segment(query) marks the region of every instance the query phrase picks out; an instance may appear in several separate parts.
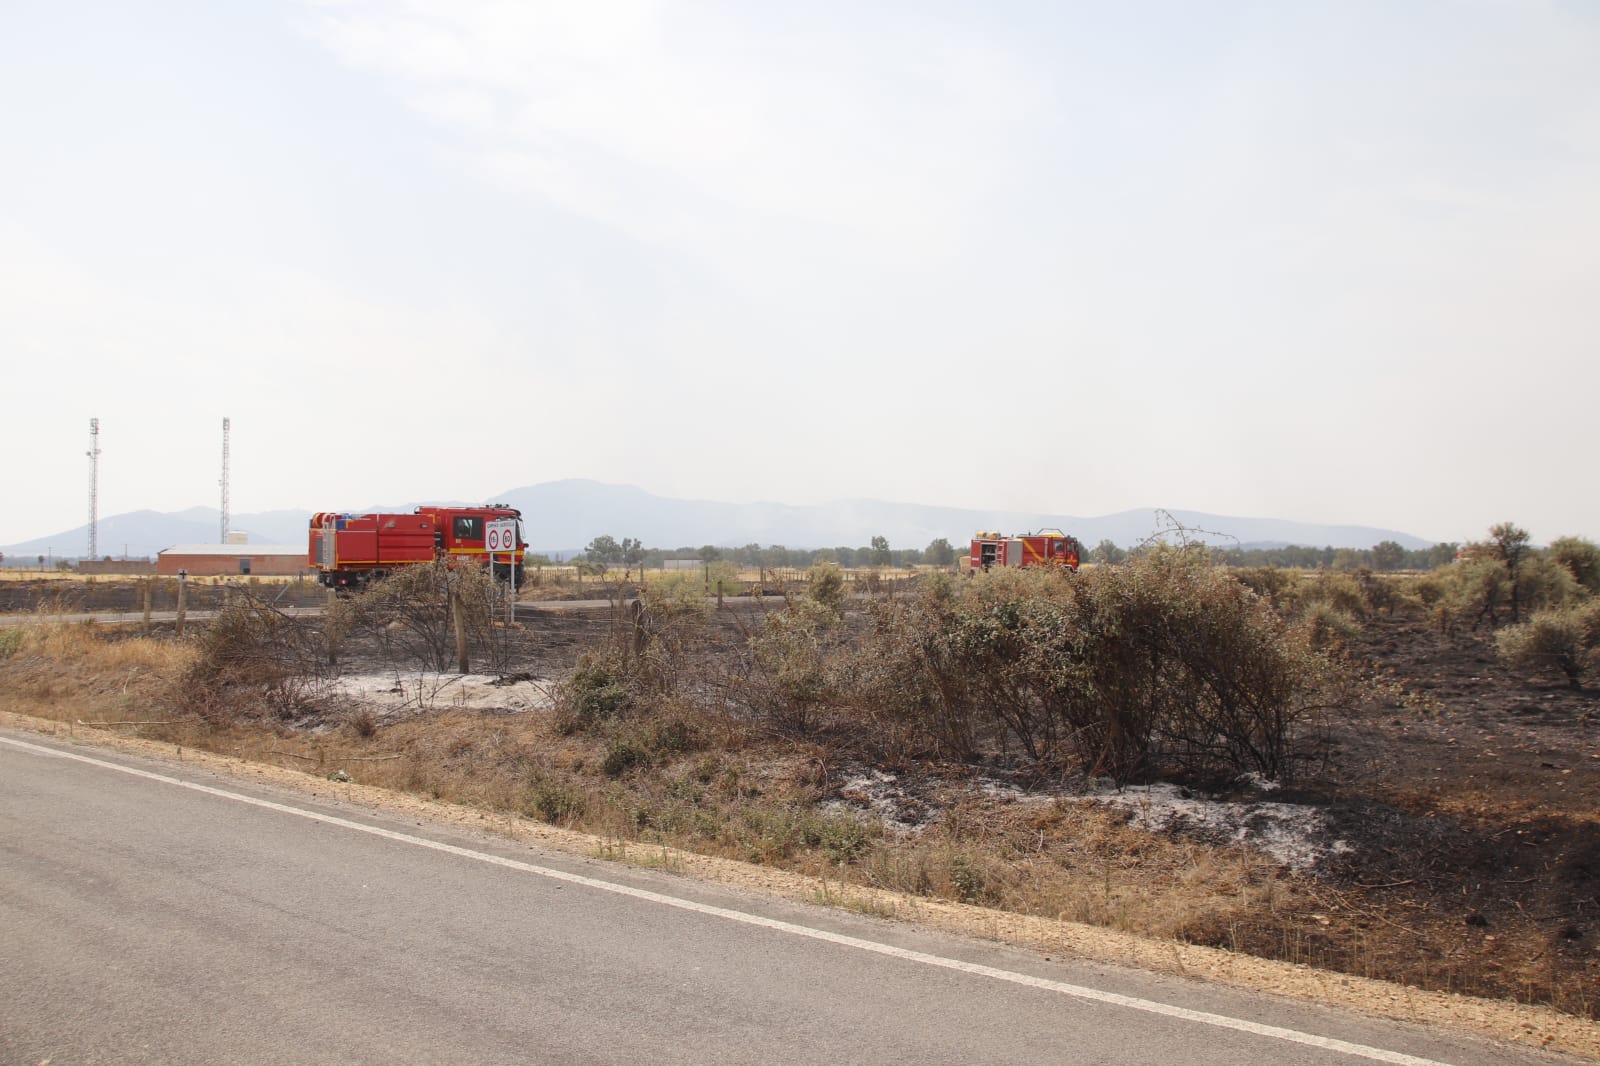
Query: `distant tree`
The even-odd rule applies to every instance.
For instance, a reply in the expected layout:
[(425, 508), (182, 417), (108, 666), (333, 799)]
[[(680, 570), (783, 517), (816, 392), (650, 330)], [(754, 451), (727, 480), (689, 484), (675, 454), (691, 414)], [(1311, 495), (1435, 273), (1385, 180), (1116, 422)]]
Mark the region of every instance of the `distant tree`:
[(628, 575), (635, 567), (639, 567), (641, 571), (641, 580), (643, 576), (641, 563), (644, 557), (644, 551), (641, 541), (635, 538), (624, 538), (619, 547), (623, 564), (627, 569), (624, 580), (628, 580)]
[(881, 535), (871, 537), (871, 566), (886, 566), (892, 564), (892, 553), (887, 538)]
[(1441, 542), (1426, 550), (1425, 567), (1431, 569), (1451, 564), (1454, 560), (1460, 544), (1452, 542)]
[(858, 565), (857, 549), (845, 546), (840, 546), (833, 549), (837, 561), (843, 567), (852, 567)]
[(934, 566), (947, 567), (953, 565), (956, 555), (955, 550), (947, 538), (940, 537), (931, 541), (923, 554), (924, 561)]
[(1385, 540), (1373, 546), (1371, 553), (1372, 566), (1378, 570), (1396, 570), (1401, 569), (1405, 561), (1405, 549), (1397, 542), (1390, 540)]
[(1113, 565), (1123, 562), (1127, 556), (1127, 552), (1122, 549), (1109, 539), (1103, 539), (1090, 553), (1093, 561), (1100, 564)]
[(710, 544), (701, 547), (698, 552), (698, 556), (702, 562), (707, 564), (718, 561), (723, 557), (722, 549)]
[(1358, 549), (1340, 548), (1335, 552), (1332, 562), (1332, 569), (1344, 571), (1351, 571), (1359, 569), (1367, 564), (1367, 553)]
[(1508, 521), (1491, 527), (1490, 532), (1491, 541), (1497, 556), (1505, 567), (1510, 585), (1510, 604), (1513, 624), (1518, 622), (1520, 601), (1519, 588), (1519, 573), (1529, 550), (1530, 533)]
[(594, 538), (585, 549), (585, 557), (588, 562), (606, 567), (620, 564), (623, 559), (623, 548), (611, 535), (601, 535)]
[(762, 548), (759, 543), (752, 542), (734, 550), (733, 555), (734, 560), (743, 566), (760, 566)]

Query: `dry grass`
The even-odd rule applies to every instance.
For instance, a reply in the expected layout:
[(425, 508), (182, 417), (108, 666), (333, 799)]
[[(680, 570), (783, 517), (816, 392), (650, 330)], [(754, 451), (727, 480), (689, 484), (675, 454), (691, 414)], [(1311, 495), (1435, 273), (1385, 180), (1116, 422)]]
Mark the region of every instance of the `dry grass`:
[[(0, 661), (7, 683), (0, 687), (0, 709), (59, 720), (93, 722), (122, 720), (132, 717), (147, 720), (172, 716), (164, 707), (172, 684), (193, 659), (193, 648), (170, 641), (140, 637), (90, 623), (66, 625), (36, 625), (0, 631)], [(145, 713), (153, 704), (157, 706), (155, 713)]]
[[(896, 834), (846, 811), (817, 808), (819, 759), (815, 747), (702, 732), (698, 750), (674, 751), (670, 739), (627, 728), (594, 735), (561, 735), (546, 716), (486, 717), (470, 712), (451, 712), (378, 727), (367, 712), (348, 712), (335, 728), (312, 733), (273, 721), (214, 723), (187, 716), (171, 698), (171, 686), (194, 659), (191, 645), (117, 634), (110, 626), (43, 626), (29, 628), (5, 664), (0, 709), (63, 721), (152, 723), (116, 727), (138, 735), (324, 776), (342, 772), (355, 782), (583, 830), (648, 853), (663, 846), (791, 869), (848, 884), (973, 903), (1177, 939), (1272, 904), (1285, 895), (1271, 864), (1242, 849), (1228, 851), (1175, 842), (1130, 829), (1115, 812), (1058, 803), (1037, 810), (997, 801), (969, 801), (917, 834)], [(619, 748), (636, 752), (617, 765)]]

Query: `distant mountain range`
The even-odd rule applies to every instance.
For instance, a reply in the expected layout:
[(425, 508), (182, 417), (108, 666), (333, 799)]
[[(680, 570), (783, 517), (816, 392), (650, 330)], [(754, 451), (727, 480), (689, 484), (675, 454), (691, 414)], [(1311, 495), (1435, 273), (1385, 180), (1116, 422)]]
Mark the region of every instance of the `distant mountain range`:
[[(648, 547), (779, 545), (795, 548), (860, 547), (883, 535), (894, 548), (921, 548), (940, 536), (961, 547), (979, 528), (1012, 533), (1054, 527), (1075, 535), (1090, 548), (1105, 539), (1124, 547), (1134, 546), (1175, 521), (1196, 538), (1212, 543), (1253, 547), (1293, 545), (1368, 548), (1387, 539), (1413, 550), (1433, 543), (1404, 532), (1357, 525), (1333, 525), (1219, 515), (1192, 511), (1145, 509), (1094, 517), (964, 509), (864, 500), (845, 500), (816, 505), (792, 505), (769, 502), (742, 504), (660, 497), (635, 487), (572, 479), (512, 489), (485, 502), (505, 503), (522, 511), (527, 540), (535, 551), (570, 557), (599, 535), (638, 538)], [(100, 519), (96, 539), (100, 555), (146, 557), (179, 544), (214, 544), (220, 541), (220, 513), (214, 509), (198, 507), (179, 512), (137, 511)], [(230, 516), (230, 529), (248, 533), (251, 544), (304, 544), (310, 511), (281, 510)], [(86, 525), (1, 548), (9, 561), (36, 557), (77, 558), (87, 551), (88, 530)], [(358, 511), (410, 511), (415, 503), (365, 506)]]

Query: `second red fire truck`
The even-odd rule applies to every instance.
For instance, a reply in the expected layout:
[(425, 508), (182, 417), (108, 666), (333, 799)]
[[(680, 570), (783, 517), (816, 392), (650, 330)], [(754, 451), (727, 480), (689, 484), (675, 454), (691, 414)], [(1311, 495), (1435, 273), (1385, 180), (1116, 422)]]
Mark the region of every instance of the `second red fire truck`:
[(1000, 567), (1051, 567), (1076, 572), (1079, 568), (1083, 548), (1077, 539), (1058, 530), (1041, 531), (1007, 536), (997, 532), (979, 531), (971, 542), (968, 573)]

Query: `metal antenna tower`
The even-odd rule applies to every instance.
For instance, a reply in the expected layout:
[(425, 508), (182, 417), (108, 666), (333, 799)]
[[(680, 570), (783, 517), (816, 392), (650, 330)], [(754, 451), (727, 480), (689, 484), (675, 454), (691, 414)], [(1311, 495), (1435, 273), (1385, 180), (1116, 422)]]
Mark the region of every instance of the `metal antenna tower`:
[(230, 520), (229, 509), (229, 450), (230, 418), (224, 417), (222, 421), (222, 462), (220, 483), (221, 493), (220, 511), (221, 543), (227, 544)]
[(98, 441), (99, 431), (98, 418), (90, 418), (90, 449), (86, 454), (91, 459), (90, 470), (88, 539), (88, 558), (92, 560), (98, 558), (97, 535), (98, 495), (98, 463), (100, 452)]

